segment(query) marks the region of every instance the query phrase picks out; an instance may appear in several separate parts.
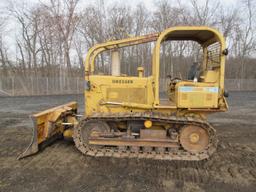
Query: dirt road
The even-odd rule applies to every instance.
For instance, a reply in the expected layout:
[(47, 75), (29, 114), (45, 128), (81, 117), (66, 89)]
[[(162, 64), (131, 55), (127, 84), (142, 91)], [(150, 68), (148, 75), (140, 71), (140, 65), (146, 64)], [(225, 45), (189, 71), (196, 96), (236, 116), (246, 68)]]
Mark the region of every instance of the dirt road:
[(29, 121), (28, 115), (35, 112), (73, 100), (78, 101), (81, 110), (83, 107), (83, 100), (82, 96), (64, 96), (0, 98), (0, 139), (1, 143), (0, 152), (0, 191), (111, 191), (159, 191), (233, 191), (256, 191), (256, 92), (233, 92), (229, 98), (230, 112), (218, 114), (211, 116), (210, 121), (217, 130), (218, 136), (220, 141), (217, 153), (214, 154), (210, 160), (198, 162), (191, 162), (163, 161), (136, 159), (92, 158), (81, 155), (72, 142), (68, 141), (59, 141), (46, 149), (42, 152), (34, 156), (19, 161), (15, 158), (28, 144), (30, 140), (32, 123)]

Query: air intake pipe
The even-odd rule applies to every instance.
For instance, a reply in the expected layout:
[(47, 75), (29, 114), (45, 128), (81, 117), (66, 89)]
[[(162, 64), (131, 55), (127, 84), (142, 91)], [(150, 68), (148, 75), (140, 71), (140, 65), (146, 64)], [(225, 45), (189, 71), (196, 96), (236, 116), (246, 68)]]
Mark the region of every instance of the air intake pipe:
[(120, 67), (120, 59), (119, 52), (117, 50), (113, 50), (111, 53), (112, 64), (111, 69), (111, 75), (114, 76), (120, 76), (120, 70), (121, 72)]

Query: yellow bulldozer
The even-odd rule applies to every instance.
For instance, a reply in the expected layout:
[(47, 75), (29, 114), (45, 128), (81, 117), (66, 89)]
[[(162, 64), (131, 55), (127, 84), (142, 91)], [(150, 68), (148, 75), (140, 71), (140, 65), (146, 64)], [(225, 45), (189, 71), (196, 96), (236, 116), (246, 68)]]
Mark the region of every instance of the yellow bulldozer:
[[(217, 144), (216, 131), (207, 121), (207, 114), (226, 111), (228, 107), (225, 97), (224, 80), (225, 57), (228, 53), (223, 36), (215, 29), (204, 26), (178, 26), (169, 28), (161, 32), (147, 35), (112, 41), (96, 45), (89, 49), (85, 62), (85, 89), (84, 93), (85, 107), (85, 115), (77, 115), (77, 102), (72, 102), (32, 115), (34, 126), (32, 141), (27, 149), (19, 158), (33, 154), (59, 138), (71, 137), (79, 151), (86, 155), (93, 156), (102, 156), (128, 158), (144, 158), (170, 160), (201, 160), (209, 158), (216, 150)], [(167, 86), (168, 99), (160, 99), (159, 89), (160, 79), (160, 66), (161, 44), (166, 41), (195, 41), (201, 46), (202, 54), (202, 61), (194, 74), (190, 74), (189, 78), (172, 77)], [(144, 67), (138, 67), (138, 75), (132, 77), (120, 73), (120, 66), (119, 49), (124, 47), (133, 46), (150, 42), (154, 42), (154, 48), (152, 54), (152, 74), (144, 77)], [(95, 59), (105, 51), (111, 51), (111, 75), (95, 73)]]

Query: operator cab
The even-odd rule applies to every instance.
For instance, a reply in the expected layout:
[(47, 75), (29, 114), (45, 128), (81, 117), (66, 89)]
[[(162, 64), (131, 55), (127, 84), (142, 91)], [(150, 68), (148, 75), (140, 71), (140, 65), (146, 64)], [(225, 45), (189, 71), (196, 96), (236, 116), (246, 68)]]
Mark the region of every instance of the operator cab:
[[(173, 105), (178, 107), (176, 108), (219, 108), (219, 98), (223, 91), (223, 77), (224, 59), (222, 50), (224, 47), (223, 43), (214, 30), (204, 30), (200, 29), (196, 30), (192, 29), (190, 30), (185, 28), (181, 29), (176, 29), (178, 30), (173, 29), (165, 31), (158, 39), (156, 47), (160, 47), (164, 44), (165, 48), (170, 44), (179, 42), (188, 47), (192, 47), (196, 50), (192, 50), (195, 54), (191, 56), (184, 52), (184, 57), (178, 56), (165, 65), (171, 65), (173, 70), (171, 75), (168, 75), (169, 81), (167, 82), (161, 81), (161, 79), (164, 74), (160, 74), (160, 101), (160, 106), (167, 105)], [(161, 94), (164, 91), (162, 83), (167, 84), (167, 98), (161, 98), (165, 94)], [(183, 58), (189, 57), (190, 56), (191, 60), (186, 62)], [(194, 59), (191, 63), (192, 58), (197, 58), (198, 60)], [(160, 70), (161, 68), (162, 62), (160, 62)], [(187, 64), (181, 63), (185, 61)]]

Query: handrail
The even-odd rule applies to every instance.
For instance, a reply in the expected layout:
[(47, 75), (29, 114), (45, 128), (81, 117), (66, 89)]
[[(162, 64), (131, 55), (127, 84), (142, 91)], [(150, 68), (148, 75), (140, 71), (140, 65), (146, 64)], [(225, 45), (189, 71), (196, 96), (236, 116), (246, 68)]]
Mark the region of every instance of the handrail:
[(89, 50), (86, 57), (84, 65), (85, 65), (85, 73), (87, 77), (89, 74), (94, 72), (94, 68), (95, 58), (102, 52), (106, 50), (110, 50), (112, 49), (135, 45), (149, 42), (156, 41), (159, 35), (159, 33), (155, 33), (151, 34), (142, 36), (134, 37), (121, 40), (112, 41), (100, 44), (98, 44), (89, 49)]

